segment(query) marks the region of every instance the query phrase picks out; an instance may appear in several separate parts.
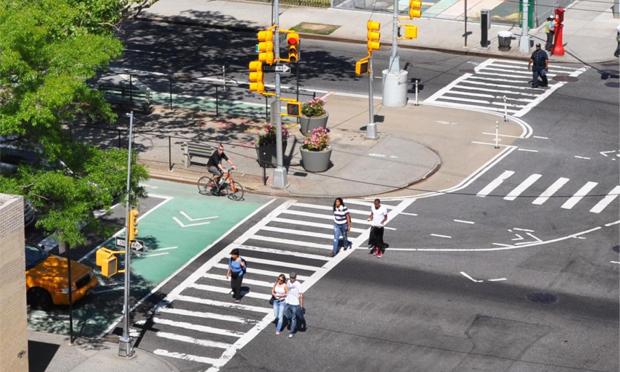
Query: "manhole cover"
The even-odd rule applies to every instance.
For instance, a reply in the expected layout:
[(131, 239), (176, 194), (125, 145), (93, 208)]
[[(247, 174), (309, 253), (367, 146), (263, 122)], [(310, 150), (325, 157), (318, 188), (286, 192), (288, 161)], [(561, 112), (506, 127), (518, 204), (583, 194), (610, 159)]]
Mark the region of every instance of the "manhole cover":
[(558, 300), (557, 296), (551, 293), (547, 292), (532, 292), (534, 293), (530, 293), (526, 296), (528, 300), (535, 303), (548, 304), (556, 303)]
[(612, 247), (612, 250), (617, 253), (620, 253), (620, 245), (616, 245)]
[(575, 82), (579, 80), (577, 77), (574, 77), (566, 75), (556, 75), (553, 79), (553, 80), (563, 82)]

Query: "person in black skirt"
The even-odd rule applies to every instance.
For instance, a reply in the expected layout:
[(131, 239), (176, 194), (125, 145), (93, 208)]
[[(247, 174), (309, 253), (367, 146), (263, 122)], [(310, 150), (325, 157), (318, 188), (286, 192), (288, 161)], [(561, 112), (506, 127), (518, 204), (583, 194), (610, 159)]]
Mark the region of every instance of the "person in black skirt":
[(388, 212), (386, 207), (381, 205), (380, 199), (375, 199), (368, 219), (371, 223), (371, 229), (369, 239), (370, 252), (378, 258), (382, 257), (386, 246), (383, 240), (385, 223), (387, 222), (388, 216)]

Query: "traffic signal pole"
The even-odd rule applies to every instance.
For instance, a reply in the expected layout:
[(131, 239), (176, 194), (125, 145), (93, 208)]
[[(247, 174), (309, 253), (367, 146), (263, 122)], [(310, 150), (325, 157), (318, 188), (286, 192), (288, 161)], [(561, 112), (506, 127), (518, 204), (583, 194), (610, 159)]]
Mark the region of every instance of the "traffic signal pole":
[[(284, 189), (287, 184), (287, 172), (283, 165), (283, 151), (282, 146), (283, 142), (282, 135), (281, 106), (280, 107), (281, 86), (280, 73), (276, 68), (275, 73), (275, 100), (276, 104), (271, 107), (276, 111), (271, 115), (275, 119), (276, 135), (276, 153), (277, 163), (273, 173), (272, 188)], [(280, 53), (279, 49), (280, 45), (279, 30), (279, 0), (273, 0), (274, 41), (274, 55), (276, 63), (279, 63)]]
[(399, 12), (398, 8), (399, 4), (399, 0), (394, 0), (392, 43), (392, 49), (388, 68), (382, 71), (383, 83), (383, 95), (382, 102), (384, 106), (391, 107), (401, 107), (406, 105), (407, 101), (407, 79), (408, 71), (400, 69), (398, 49), (398, 30), (399, 26), (398, 19)]
[(398, 8), (399, 4), (399, 0), (394, 0), (394, 4), (393, 6), (394, 10), (393, 15), (393, 23), (392, 42), (391, 55), (389, 63), (389, 72), (392, 74), (398, 74), (400, 71), (400, 67), (398, 49), (398, 42), (397, 44), (398, 36), (398, 22), (399, 10)]
[(130, 310), (129, 306), (130, 284), (130, 268), (131, 254), (130, 247), (131, 243), (129, 240), (130, 236), (129, 232), (131, 228), (130, 208), (131, 184), (132, 143), (133, 127), (133, 123), (134, 115), (132, 110), (128, 115), (129, 119), (128, 157), (127, 170), (127, 186), (126, 190), (127, 194), (126, 207), (126, 220), (125, 253), (124, 280), (123, 316), (123, 331), (122, 335), (119, 339), (119, 356), (130, 358), (133, 357), (134, 352), (129, 333), (129, 317)]

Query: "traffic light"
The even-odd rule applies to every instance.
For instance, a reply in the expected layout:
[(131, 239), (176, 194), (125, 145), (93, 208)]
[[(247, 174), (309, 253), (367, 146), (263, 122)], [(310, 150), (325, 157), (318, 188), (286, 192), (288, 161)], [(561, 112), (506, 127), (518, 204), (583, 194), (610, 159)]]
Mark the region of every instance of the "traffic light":
[(249, 63), (249, 90), (253, 92), (263, 93), (265, 88), (264, 85), (264, 78), (262, 68), (262, 62), (258, 61), (259, 60), (254, 60)]
[(298, 62), (299, 60), (299, 44), (300, 40), (299, 38), (299, 34), (295, 32), (290, 32), (287, 34), (288, 52), (288, 56), (289, 62), (294, 63)]
[(409, 24), (403, 26), (404, 30), (404, 35), (401, 36), (405, 39), (416, 39), (418, 30), (416, 25), (409, 25)]
[(286, 108), (288, 117), (289, 116), (299, 117), (301, 113), (301, 103), (298, 101), (290, 101), (292, 102), (287, 102), (287, 106)]
[(136, 240), (136, 238), (138, 234), (138, 219), (139, 211), (136, 209), (131, 209), (129, 213), (129, 226), (127, 242), (126, 241), (127, 247), (131, 244), (132, 241)]
[(421, 0), (410, 0), (409, 3), (409, 17), (412, 19), (421, 17), (422, 13), (422, 4)]
[(369, 59), (368, 57), (364, 57), (356, 62), (355, 67), (355, 74), (358, 76), (362, 75), (367, 73), (369, 68)]
[(370, 53), (380, 48), (380, 22), (368, 20), (367, 25), (367, 48)]
[(271, 66), (275, 61), (274, 55), (273, 32), (272, 30), (264, 30), (257, 33), (257, 37), (259, 42), (257, 46), (258, 56), (258, 60)]

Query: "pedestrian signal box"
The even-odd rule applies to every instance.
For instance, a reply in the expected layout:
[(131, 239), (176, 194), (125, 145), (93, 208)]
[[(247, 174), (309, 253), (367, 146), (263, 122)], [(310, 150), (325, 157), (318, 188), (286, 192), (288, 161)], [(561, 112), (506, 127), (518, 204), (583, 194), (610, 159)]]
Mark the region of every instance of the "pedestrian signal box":
[(380, 50), (380, 22), (368, 20), (367, 25), (367, 48), (369, 53), (376, 50)]
[(364, 57), (356, 62), (355, 67), (355, 72), (356, 76), (359, 76), (368, 73), (369, 65), (369, 61), (368, 57)]
[(418, 38), (417, 37), (418, 29), (416, 25), (403, 25), (399, 30), (403, 39), (409, 39), (409, 40)]
[(119, 272), (118, 267), (118, 261), (117, 254), (125, 252), (123, 251), (115, 251), (104, 247), (101, 248), (96, 251), (96, 265), (100, 267), (102, 276), (107, 277), (113, 276)]
[(287, 102), (286, 110), (287, 116), (292, 116), (297, 117), (301, 116), (301, 103), (297, 101), (293, 101), (291, 102)]

